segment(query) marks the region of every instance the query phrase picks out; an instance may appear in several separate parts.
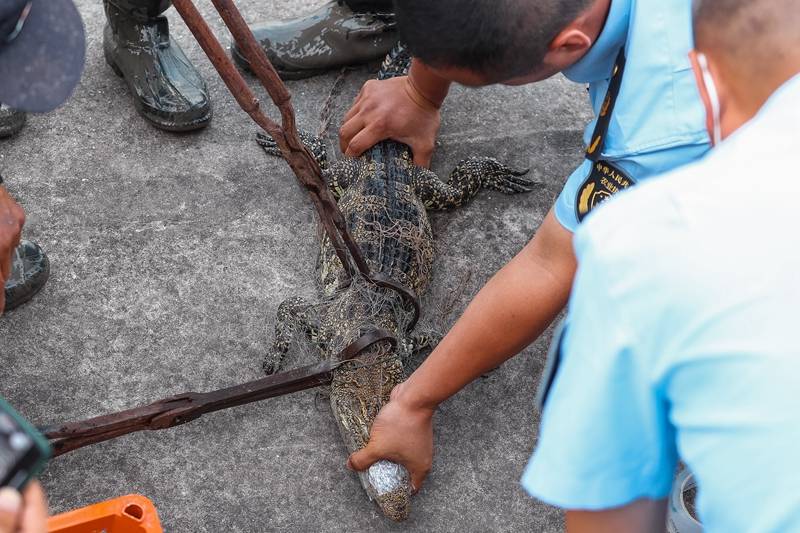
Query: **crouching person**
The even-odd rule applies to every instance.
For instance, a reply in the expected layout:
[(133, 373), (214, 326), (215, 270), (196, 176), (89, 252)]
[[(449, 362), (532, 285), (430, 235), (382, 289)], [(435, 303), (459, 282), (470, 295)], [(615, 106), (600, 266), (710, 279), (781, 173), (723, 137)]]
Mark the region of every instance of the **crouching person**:
[[(83, 70), (85, 51), (85, 36), (80, 15), (71, 0), (0, 0), (0, 102), (18, 111), (48, 112), (62, 104), (70, 95), (80, 79)], [(24, 219), (21, 210), (8, 195), (0, 175), (0, 279), (4, 284), (4, 293), (0, 298), (0, 312), (13, 309), (30, 300), (45, 284), (49, 276), (49, 261), (43, 250), (35, 243), (20, 239), (20, 232)], [(5, 116), (5, 111), (0, 110), (0, 120)]]
[(563, 336), (556, 340), (559, 364), (551, 384), (545, 379), (545, 404), (538, 446), (523, 478), (523, 485), (535, 497), (567, 509), (567, 530), (581, 532), (664, 531), (666, 503), (679, 457), (698, 479), (698, 512), (706, 532), (800, 531), (800, 491), (798, 487), (800, 424), (800, 343), (795, 330), (800, 287), (796, 199), (800, 197), (796, 155), (800, 150), (800, 32), (800, 0), (698, 0), (695, 7), (696, 51), (692, 61), (707, 109), (709, 132), (718, 145), (704, 160), (639, 187), (611, 201), (576, 232), (575, 247), (579, 265)]

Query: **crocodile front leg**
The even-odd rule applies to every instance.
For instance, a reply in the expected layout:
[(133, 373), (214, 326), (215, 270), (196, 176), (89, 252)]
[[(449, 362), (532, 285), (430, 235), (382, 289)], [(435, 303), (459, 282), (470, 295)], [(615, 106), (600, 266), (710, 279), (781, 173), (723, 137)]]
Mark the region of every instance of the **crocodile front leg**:
[(329, 168), (323, 171), (323, 175), (335, 197), (338, 201), (342, 196), (347, 188), (357, 181), (364, 173), (369, 171), (369, 164), (362, 158), (346, 158), (336, 162)]
[[(367, 168), (368, 163), (362, 158), (346, 158), (329, 165), (327, 154), (323, 140), (307, 132), (300, 131), (299, 136), (304, 145), (309, 149), (323, 172), (323, 177), (337, 200), (339, 200), (349, 186), (356, 181)], [(267, 154), (277, 157), (282, 157), (280, 150), (272, 137), (263, 132), (257, 132), (257, 141)]]
[(414, 167), (413, 185), (418, 196), (428, 210), (445, 210), (463, 206), (474, 198), (481, 188), (493, 189), (506, 194), (517, 194), (531, 191), (536, 182), (522, 177), (529, 170), (515, 170), (490, 157), (473, 157), (459, 162), (451, 174), (448, 183), (444, 183), (431, 171), (422, 167)]
[[(316, 161), (323, 170), (328, 167), (327, 153), (323, 139), (305, 131), (299, 131), (298, 134), (301, 141), (309, 150)], [(283, 156), (273, 138), (267, 133), (261, 131), (256, 134), (257, 143), (262, 146), (266, 153), (272, 156), (279, 157)]]

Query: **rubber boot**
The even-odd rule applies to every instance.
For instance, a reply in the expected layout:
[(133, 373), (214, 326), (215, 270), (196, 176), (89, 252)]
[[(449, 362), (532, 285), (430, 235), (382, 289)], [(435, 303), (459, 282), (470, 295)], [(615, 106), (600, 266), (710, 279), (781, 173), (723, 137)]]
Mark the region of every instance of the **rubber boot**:
[(26, 122), (26, 113), (12, 109), (4, 105), (0, 104), (0, 138), (11, 137), (20, 131)]
[(42, 289), (49, 277), (50, 268), (49, 261), (45, 253), (37, 244), (23, 239), (12, 257), (12, 271), (5, 285), (5, 304), (4, 311), (9, 311), (27, 302)]
[(104, 52), (106, 61), (118, 75), (124, 78), (131, 92), (137, 112), (158, 128), (170, 131), (187, 131), (202, 128), (211, 120), (212, 112), (205, 82), (176, 42), (170, 38), (167, 18), (159, 15), (171, 5), (168, 0), (104, 0), (107, 23), (104, 32)]
[[(251, 28), (254, 35), (266, 52), (269, 59), (283, 79), (301, 79), (340, 67), (364, 63), (383, 58), (398, 40), (393, 13), (355, 12), (341, 0), (332, 0), (310, 13), (298, 18), (268, 23)], [(232, 57), (242, 67), (249, 70), (249, 63), (235, 42), (232, 46)]]
[(392, 0), (342, 0), (353, 12), (379, 12), (388, 13), (393, 12), (393, 4)]

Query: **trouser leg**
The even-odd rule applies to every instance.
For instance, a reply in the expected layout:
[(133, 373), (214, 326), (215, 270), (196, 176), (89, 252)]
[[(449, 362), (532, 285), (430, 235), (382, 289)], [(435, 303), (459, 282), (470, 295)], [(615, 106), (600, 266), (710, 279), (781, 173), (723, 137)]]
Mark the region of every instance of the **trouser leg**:
[(103, 0), (108, 22), (104, 32), (104, 51), (106, 60), (116, 73), (124, 78), (130, 90), (136, 110), (157, 128), (173, 131), (186, 131), (204, 127), (211, 119), (211, 109), (205, 82), (175, 41), (170, 38), (168, 19), (161, 14), (172, 5), (169, 0)]
[(393, 12), (393, 4), (392, 0), (344, 0), (344, 2), (349, 8), (355, 12), (380, 12), (384, 13)]
[[(271, 21), (251, 28), (255, 36), (283, 79), (302, 78), (350, 65), (355, 65), (383, 59), (398, 39), (390, 0), (328, 0), (328, 2), (311, 11), (292, 19)], [(245, 68), (249, 68), (249, 61), (235, 42), (231, 52), (237, 63)]]
[(138, 20), (143, 22), (158, 16), (168, 9), (171, 5), (171, 0), (103, 0), (108, 14), (109, 6), (116, 7), (119, 11)]

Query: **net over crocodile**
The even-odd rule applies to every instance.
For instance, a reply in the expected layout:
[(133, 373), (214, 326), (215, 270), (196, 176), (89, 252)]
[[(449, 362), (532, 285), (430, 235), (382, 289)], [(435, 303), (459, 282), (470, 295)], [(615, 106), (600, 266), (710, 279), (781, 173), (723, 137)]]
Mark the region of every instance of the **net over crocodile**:
[[(529, 192), (534, 182), (522, 177), (527, 171), (516, 171), (489, 157), (474, 157), (461, 161), (452, 172), (448, 182), (443, 182), (431, 171), (413, 164), (409, 147), (393, 141), (380, 142), (358, 158), (346, 158), (329, 165), (322, 139), (301, 133), (303, 141), (315, 156), (347, 222), (348, 229), (359, 247), (372, 273), (387, 277), (420, 295), (429, 285), (434, 255), (434, 241), (426, 210), (444, 210), (462, 206), (473, 198), (482, 187), (510, 194)], [(389, 332), (399, 340), (396, 346), (388, 342), (377, 343), (335, 371), (330, 394), (331, 407), (348, 451), (353, 452), (366, 445), (373, 420), (382, 406), (388, 401), (391, 390), (405, 378), (403, 361), (406, 356), (435, 342), (434, 336), (413, 334), (413, 312), (399, 293), (389, 288), (381, 288), (362, 278), (350, 279), (329, 240), (323, 233), (318, 264), (321, 299), (316, 304), (297, 297), (286, 300), (279, 306), (273, 348), (263, 364), (267, 373), (277, 372), (291, 344), (298, 337), (308, 338), (324, 359), (333, 357), (366, 331), (377, 328)], [(404, 520), (409, 514), (411, 489), (408, 473), (402, 466), (381, 460), (360, 477), (369, 497), (375, 500), (385, 515), (394, 520)], [(410, 56), (401, 44), (387, 56), (379, 72), (379, 80), (404, 75), (410, 65)], [(280, 152), (272, 139), (260, 132), (257, 140), (269, 154), (279, 156)]]

